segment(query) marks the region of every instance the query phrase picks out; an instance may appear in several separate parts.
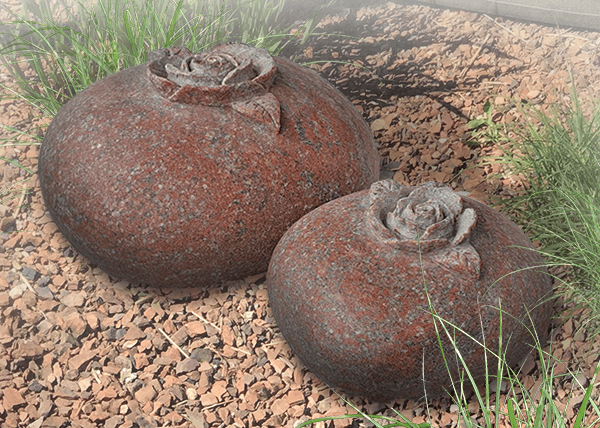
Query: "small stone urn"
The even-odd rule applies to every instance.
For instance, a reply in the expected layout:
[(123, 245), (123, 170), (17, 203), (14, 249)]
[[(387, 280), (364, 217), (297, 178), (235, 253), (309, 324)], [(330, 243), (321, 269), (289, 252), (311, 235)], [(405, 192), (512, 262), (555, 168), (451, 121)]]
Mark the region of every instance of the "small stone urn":
[(390, 179), (373, 184), (370, 189), (334, 200), (307, 214), (290, 228), (277, 245), (270, 263), (267, 280), (268, 293), (274, 316), (285, 338), (298, 356), (314, 374), (333, 387), (377, 401), (405, 398), (418, 399), (424, 397), (424, 387), (428, 397), (440, 396), (452, 390), (451, 382), (460, 379), (456, 354), (438, 318), (437, 323), (450, 373), (443, 361), (431, 311), (460, 329), (444, 323), (474, 378), (480, 380), (486, 374), (484, 348), (476, 342), (487, 344), (490, 373), (496, 373), (500, 323), (502, 327), (502, 345), (508, 365), (514, 366), (528, 354), (533, 340), (527, 329), (533, 325), (542, 342), (546, 336), (551, 316), (551, 282), (541, 259), (529, 240), (516, 225), (503, 215), (475, 200), (460, 196), (445, 185), (429, 182), (417, 187), (404, 187)]
[(60, 231), (79, 252), (110, 274), (134, 282), (163, 287), (206, 286), (266, 271), (273, 248), (288, 227), (306, 213), (329, 200), (364, 189), (378, 178), (379, 166), (376, 145), (363, 117), (343, 95), (313, 72), (290, 61), (270, 56), (267, 51), (241, 44), (225, 44), (206, 52), (193, 53), (185, 48), (162, 49), (149, 54), (148, 63), (125, 70), (98, 81), (69, 101), (55, 117), (45, 135), (39, 161), (39, 177), (44, 200)]

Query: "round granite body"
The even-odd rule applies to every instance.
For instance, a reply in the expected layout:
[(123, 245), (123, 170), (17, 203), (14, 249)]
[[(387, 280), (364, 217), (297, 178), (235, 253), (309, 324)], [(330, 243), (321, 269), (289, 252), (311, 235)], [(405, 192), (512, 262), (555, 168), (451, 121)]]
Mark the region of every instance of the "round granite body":
[[(420, 258), (414, 241), (400, 239), (390, 228), (388, 208), (373, 210), (373, 194), (379, 191), (362, 191), (330, 202), (307, 214), (287, 231), (273, 253), (267, 279), (269, 299), (277, 323), (292, 349), (313, 373), (331, 386), (353, 395), (380, 401), (402, 398), (421, 399), (424, 395), (424, 385), (429, 398), (443, 395), (452, 389), (451, 382), (459, 379), (454, 351), (439, 323), (452, 380), (443, 362), (427, 298), (428, 291), (432, 306), (442, 319), (450, 321), (478, 341), (485, 342), (490, 350), (497, 354), (500, 331), (499, 306), (505, 312), (502, 317), (503, 347), (507, 346), (506, 359), (510, 367), (519, 363), (531, 349), (532, 338), (522, 323), (530, 327), (527, 310), (541, 341), (546, 336), (551, 316), (551, 283), (539, 256), (526, 236), (505, 216), (477, 201), (454, 194), (460, 214), (455, 223), (454, 237), (428, 240), (422, 235)], [(456, 345), (474, 377), (479, 380), (485, 375), (484, 350), (471, 339), (446, 324), (449, 333), (456, 336)], [(415, 188), (392, 183), (378, 182), (372, 186), (394, 187), (395, 197), (378, 196), (381, 203), (392, 208), (398, 199), (407, 198)], [(417, 207), (405, 217), (410, 218), (414, 212), (432, 213), (440, 205), (436, 203), (431, 211)], [(498, 363), (488, 353), (489, 368), (494, 374)], [(438, 233), (441, 228), (434, 226), (427, 232)], [(408, 224), (400, 219), (397, 231)], [(438, 188), (434, 186), (427, 191), (437, 192)]]
[[(270, 81), (245, 86), (258, 94), (256, 99), (240, 92), (244, 85), (236, 83), (213, 95), (212, 90), (187, 91), (185, 76), (178, 80), (180, 87), (164, 78), (164, 70), (153, 74), (152, 62), (122, 71), (95, 83), (68, 102), (53, 120), (44, 138), (39, 161), (39, 178), (46, 205), (60, 231), (79, 252), (111, 275), (134, 282), (163, 287), (206, 286), (266, 271), (273, 248), (287, 228), (307, 212), (332, 199), (366, 188), (378, 178), (379, 167), (377, 150), (369, 128), (359, 113), (346, 98), (312, 71), (284, 59), (263, 56), (258, 61), (274, 61), (274, 69), (265, 74)], [(240, 72), (255, 73), (256, 64)]]

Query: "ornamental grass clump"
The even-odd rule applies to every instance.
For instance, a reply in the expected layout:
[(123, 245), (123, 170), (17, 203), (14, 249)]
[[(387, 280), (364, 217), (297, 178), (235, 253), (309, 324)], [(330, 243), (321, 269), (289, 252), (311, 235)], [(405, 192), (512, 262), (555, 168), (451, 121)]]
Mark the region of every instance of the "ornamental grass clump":
[(494, 144), (504, 152), (501, 156), (486, 160), (491, 163), (502, 163), (508, 173), (521, 174), (527, 179), (522, 195), (501, 200), (501, 210), (521, 225), (532, 239), (540, 243), (540, 250), (551, 265), (569, 266), (571, 274), (566, 290), (579, 307), (588, 308), (590, 326), (596, 335), (600, 330), (600, 325), (597, 321), (600, 316), (600, 104), (596, 102), (586, 109), (576, 91), (572, 89), (569, 103), (551, 105), (548, 111), (524, 104), (516, 104), (525, 121), (502, 124), (495, 121), (494, 106), (487, 104), (484, 117), (471, 122), (475, 135), (480, 142)]
[[(13, 14), (14, 20), (0, 26), (0, 59), (16, 82), (16, 87), (3, 88), (15, 98), (23, 98), (49, 117), (53, 117), (67, 100), (92, 83), (115, 72), (146, 62), (146, 53), (161, 48), (176, 46), (184, 46), (195, 52), (224, 42), (239, 41), (275, 52), (289, 39), (288, 32), (281, 29), (276, 24), (285, 0), (250, 1), (234, 2), (227, 1), (117, 0), (103, 0), (90, 5), (80, 1), (73, 8), (59, 1), (51, 9), (45, 1), (40, 3), (24, 2), (20, 15)], [(33, 78), (24, 72), (27, 67), (35, 72)]]

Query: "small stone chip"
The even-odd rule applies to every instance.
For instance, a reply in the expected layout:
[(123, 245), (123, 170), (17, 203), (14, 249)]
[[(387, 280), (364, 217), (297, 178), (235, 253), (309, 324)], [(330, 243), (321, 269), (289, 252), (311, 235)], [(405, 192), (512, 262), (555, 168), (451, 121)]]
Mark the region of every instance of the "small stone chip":
[(122, 338), (123, 340), (128, 341), (137, 340), (142, 339), (146, 337), (146, 334), (139, 328), (133, 324), (131, 324)]
[(16, 230), (16, 220), (12, 217), (5, 217), (0, 220), (0, 229), (2, 232), (6, 232), (8, 233), (13, 231)]
[(38, 297), (45, 300), (50, 300), (54, 299), (54, 296), (52, 292), (49, 287), (45, 286), (40, 286), (37, 290)]
[(279, 398), (274, 401), (271, 406), (271, 410), (272, 410), (274, 415), (279, 415), (284, 413), (289, 409), (289, 405), (287, 401), (283, 398)]
[(193, 388), (187, 388), (186, 391), (186, 396), (188, 400), (196, 400), (198, 396), (198, 395), (197, 391)]
[(116, 428), (122, 425), (122, 424), (124, 420), (123, 416), (118, 415), (108, 418), (104, 423), (104, 427), (107, 428)]
[(52, 401), (48, 399), (46, 399), (41, 402), (38, 408), (38, 414), (42, 417), (47, 417), (50, 413), (54, 405)]
[(73, 312), (67, 316), (64, 320), (65, 324), (70, 330), (76, 338), (81, 337), (85, 332), (87, 328), (87, 324), (81, 315), (77, 312)]
[(11, 300), (10, 296), (8, 292), (1, 292), (0, 295), (0, 307), (7, 307), (11, 304)]
[(197, 360), (202, 363), (202, 362), (206, 362), (210, 363), (212, 361), (213, 357), (213, 351), (207, 348), (196, 348), (192, 351), (191, 356), (191, 358), (193, 358)]
[(186, 373), (188, 373), (195, 370), (199, 367), (200, 363), (196, 360), (192, 358), (187, 358), (183, 360), (178, 362), (176, 366), (176, 374), (178, 375)]
[(25, 266), (21, 269), (21, 273), (26, 279), (30, 281), (34, 281), (38, 279), (37, 278), (41, 276), (40, 272), (37, 271), (29, 267)]
[(17, 342), (17, 346), (15, 350), (11, 353), (13, 359), (26, 358), (36, 358), (42, 356), (45, 350), (38, 344), (30, 340), (27, 341), (20, 338)]
[(8, 410), (12, 410), (25, 404), (26, 402), (21, 394), (17, 389), (12, 387), (8, 387), (3, 390), (3, 404), (4, 408)]
[(85, 297), (80, 293), (76, 292), (72, 292), (68, 294), (61, 298), (61, 304), (62, 302), (65, 306), (72, 307), (81, 307), (83, 306), (85, 302)]
[(27, 287), (23, 282), (12, 287), (10, 291), (9, 292), (9, 296), (14, 300), (19, 298), (23, 296), (23, 295), (27, 289)]
[(37, 381), (39, 380), (34, 379), (28, 386), (28, 390), (32, 392), (37, 393), (41, 392), (44, 388), (44, 386)]
[(213, 405), (218, 403), (219, 402), (218, 397), (211, 393), (206, 393), (208, 394), (203, 394), (200, 398), (201, 403), (204, 407)]
[(139, 401), (142, 406), (150, 402), (155, 399), (157, 394), (156, 392), (152, 386), (153, 385), (147, 385), (136, 391), (134, 395), (137, 401)]

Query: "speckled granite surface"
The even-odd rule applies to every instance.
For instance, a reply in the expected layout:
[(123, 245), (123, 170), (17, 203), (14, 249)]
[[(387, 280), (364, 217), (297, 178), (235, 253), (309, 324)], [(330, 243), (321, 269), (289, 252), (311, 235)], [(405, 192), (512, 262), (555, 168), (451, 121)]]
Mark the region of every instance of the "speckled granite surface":
[(265, 51), (225, 45), (210, 54), (196, 55), (176, 49), (159, 51), (152, 56), (153, 62), (125, 70), (93, 84), (66, 104), (50, 125), (42, 145), (39, 163), (39, 178), (45, 202), (60, 231), (76, 249), (112, 276), (162, 287), (207, 286), (265, 271), (273, 248), (286, 229), (308, 211), (332, 199), (366, 188), (379, 177), (379, 157), (370, 129), (352, 104), (317, 74), (285, 59), (271, 58)]
[[(477, 341), (486, 343), (491, 352), (497, 353), (500, 334), (499, 306), (505, 312), (502, 317), (503, 347), (508, 343), (506, 362), (513, 366), (527, 355), (532, 339), (521, 321), (528, 325), (527, 308), (541, 339), (546, 334), (551, 316), (552, 302), (534, 307), (551, 293), (550, 278), (540, 266), (542, 261), (529, 240), (508, 218), (483, 204), (452, 192), (448, 187), (431, 183), (416, 187), (404, 187), (390, 180), (375, 183), (371, 188), (330, 202), (306, 215), (286, 233), (274, 251), (268, 274), (269, 299), (278, 325), (291, 347), (312, 372), (331, 385), (349, 393), (379, 401), (401, 398), (420, 399), (424, 394), (424, 378), (428, 398), (443, 395), (445, 389), (451, 390), (451, 383), (441, 355), (428, 301), (441, 318), (453, 323)], [(446, 325), (474, 378), (485, 374), (484, 351), (474, 340)], [(458, 381), (457, 362), (443, 329), (438, 322), (453, 380)], [(495, 373), (497, 362), (488, 354), (489, 367)]]

